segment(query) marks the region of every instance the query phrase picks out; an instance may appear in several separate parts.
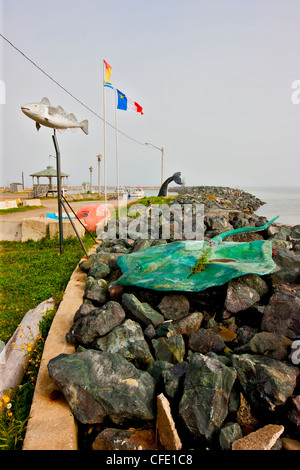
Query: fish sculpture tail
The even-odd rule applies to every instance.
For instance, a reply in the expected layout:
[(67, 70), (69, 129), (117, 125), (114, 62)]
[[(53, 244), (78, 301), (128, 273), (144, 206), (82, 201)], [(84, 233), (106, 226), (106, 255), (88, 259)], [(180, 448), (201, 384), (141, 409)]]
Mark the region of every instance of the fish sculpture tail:
[(88, 134), (88, 120), (83, 120), (82, 122), (81, 120), (80, 126), (83, 131), (87, 136)]

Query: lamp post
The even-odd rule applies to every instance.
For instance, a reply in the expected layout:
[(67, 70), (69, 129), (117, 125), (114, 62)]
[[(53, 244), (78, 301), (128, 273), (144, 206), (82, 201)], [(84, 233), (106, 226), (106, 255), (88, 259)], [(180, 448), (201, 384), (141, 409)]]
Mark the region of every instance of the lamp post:
[(101, 194), (101, 190), (100, 177), (100, 164), (102, 156), (101, 155), (97, 155), (98, 165), (98, 194), (100, 198)]
[(93, 167), (91, 166), (89, 167), (90, 173), (90, 191), (92, 194), (92, 175)]
[(164, 158), (164, 148), (160, 148), (150, 143), (145, 143), (145, 145), (149, 145), (161, 151), (161, 185), (163, 184), (164, 180), (163, 174)]

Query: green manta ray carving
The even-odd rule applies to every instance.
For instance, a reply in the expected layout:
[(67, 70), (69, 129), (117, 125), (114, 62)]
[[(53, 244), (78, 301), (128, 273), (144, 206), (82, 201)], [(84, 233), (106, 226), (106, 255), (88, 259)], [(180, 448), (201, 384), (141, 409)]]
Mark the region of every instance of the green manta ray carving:
[(203, 251), (203, 247), (208, 245), (206, 241), (177, 241), (161, 245), (154, 246), (140, 251), (119, 257), (118, 263), (123, 274), (117, 281), (117, 285), (132, 285), (144, 288), (163, 291), (201, 291), (213, 286), (219, 286), (236, 277), (251, 273), (264, 275), (272, 272), (277, 267), (272, 258), (272, 240), (260, 240), (246, 243), (236, 242), (222, 242), (228, 236), (246, 232), (263, 231), (279, 217), (276, 217), (261, 227), (248, 227), (227, 231), (215, 237), (210, 240), (211, 248), (210, 256), (204, 270), (200, 272), (192, 272)]

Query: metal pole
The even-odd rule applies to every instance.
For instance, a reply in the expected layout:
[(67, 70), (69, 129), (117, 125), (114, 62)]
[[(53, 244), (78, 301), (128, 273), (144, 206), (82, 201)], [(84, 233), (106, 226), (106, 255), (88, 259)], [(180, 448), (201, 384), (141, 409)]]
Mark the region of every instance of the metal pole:
[(117, 192), (118, 212), (118, 219), (120, 216), (120, 209), (119, 190), (119, 169), (118, 150), (118, 129), (117, 110), (117, 90), (115, 90), (115, 117), (116, 137), (116, 161), (117, 181)]
[(93, 168), (91, 167), (93, 166), (89, 167), (90, 173), (90, 193), (92, 193), (92, 174)]
[(103, 60), (103, 106), (104, 126), (104, 183), (105, 203), (105, 225), (107, 222), (107, 175), (106, 156), (106, 102), (105, 81), (105, 77), (106, 73), (105, 64)]
[(61, 179), (60, 158), (60, 153), (56, 137), (56, 131), (54, 128), (54, 133), (52, 137), (53, 140), (56, 153), (57, 178), (58, 203), (59, 226), (59, 230), (60, 250), (60, 254), (64, 253), (63, 252), (63, 231), (62, 216), (61, 195)]
[(164, 161), (164, 150), (162, 147), (161, 152), (162, 152), (161, 161), (161, 184), (163, 184), (164, 180), (164, 175), (163, 177), (164, 169), (163, 171)]
[(88, 254), (80, 237), (76, 229), (75, 225), (72, 220), (64, 204), (63, 200), (61, 200), (61, 204), (62, 204), (67, 215), (77, 236), (78, 240), (79, 240), (84, 251), (87, 257), (88, 257)]
[(98, 194), (100, 198), (101, 195), (101, 190), (100, 173), (100, 169), (101, 155), (97, 155), (98, 163)]
[(68, 206), (71, 210), (75, 216), (77, 220), (78, 220), (85, 230), (88, 235), (92, 238), (95, 243), (96, 243), (96, 241), (92, 234), (91, 234), (82, 222), (78, 217), (76, 213), (75, 213), (73, 209), (68, 202), (64, 196), (62, 196), (63, 198), (63, 200)]

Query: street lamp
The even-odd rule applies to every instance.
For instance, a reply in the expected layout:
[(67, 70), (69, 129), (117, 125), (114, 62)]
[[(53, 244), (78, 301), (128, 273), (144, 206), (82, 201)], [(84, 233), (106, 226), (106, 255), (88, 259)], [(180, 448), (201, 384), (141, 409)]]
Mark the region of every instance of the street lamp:
[(89, 167), (90, 173), (90, 193), (92, 193), (92, 175), (93, 167), (91, 166)]
[(101, 192), (100, 177), (100, 164), (102, 156), (101, 155), (97, 155), (98, 165), (98, 191), (99, 197), (101, 196)]
[(164, 181), (163, 174), (163, 167), (164, 161), (163, 163), (164, 157), (164, 149), (162, 148), (160, 148), (150, 143), (145, 143), (145, 145), (149, 145), (161, 151), (161, 185), (162, 185)]

